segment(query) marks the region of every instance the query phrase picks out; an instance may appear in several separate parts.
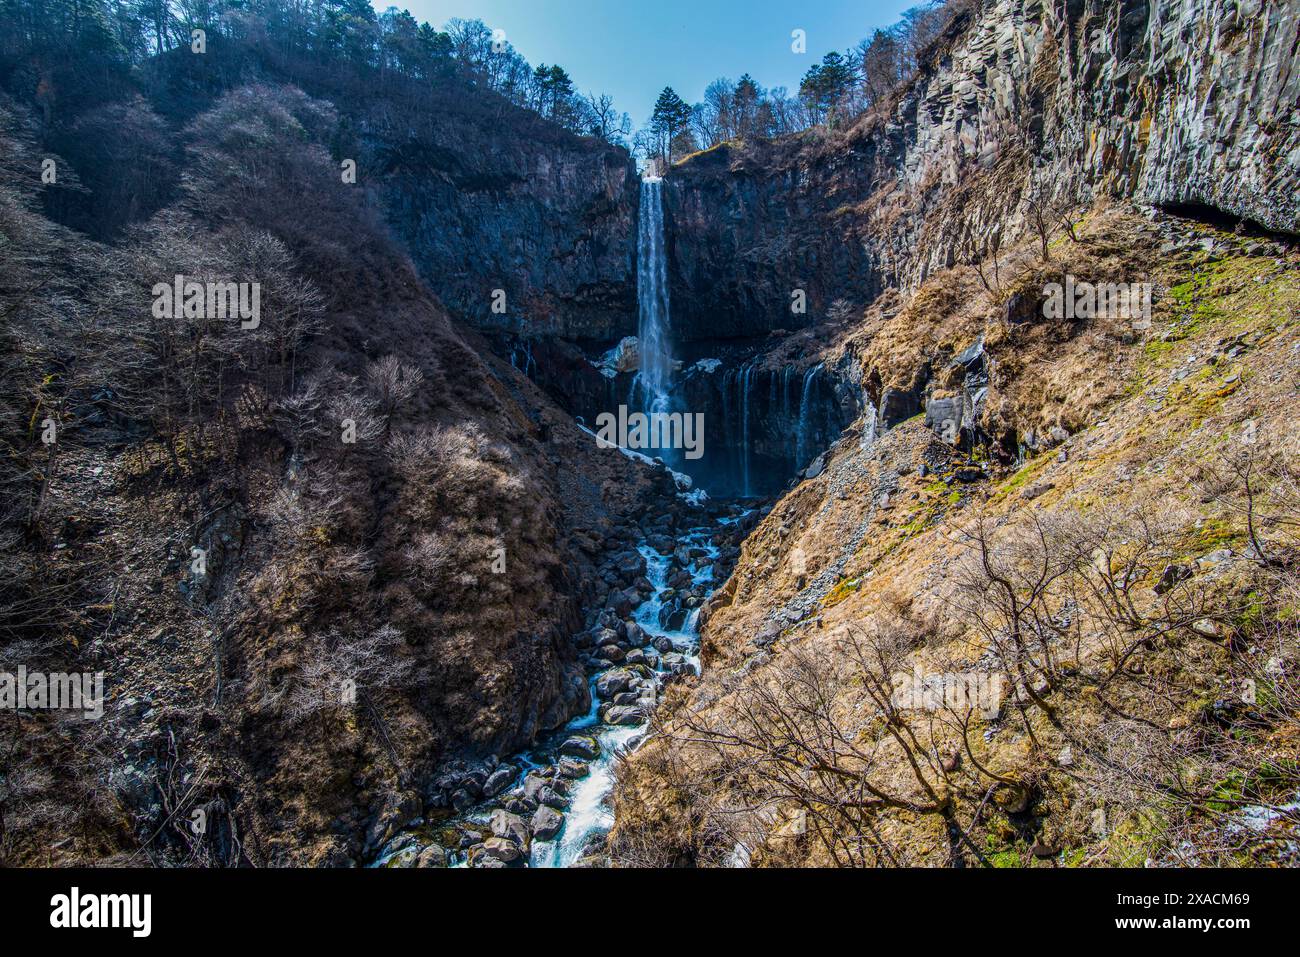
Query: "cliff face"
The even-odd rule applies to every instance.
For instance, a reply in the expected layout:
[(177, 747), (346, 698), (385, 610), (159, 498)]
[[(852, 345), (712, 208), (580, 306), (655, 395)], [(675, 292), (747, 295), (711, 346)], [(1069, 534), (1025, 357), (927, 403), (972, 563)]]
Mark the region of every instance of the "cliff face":
[[(636, 332), (636, 212), (638, 181), (634, 164), (625, 150), (591, 139), (576, 137), (512, 108), (509, 123), (483, 123), (481, 111), (462, 115), (445, 111), (422, 118), (420, 128), (399, 138), (390, 130), (369, 130), (364, 137), (381, 179), (380, 191), (390, 224), (404, 240), (422, 276), (458, 319), (475, 326), (541, 337), (610, 340)], [(494, 289), (505, 292), (504, 303), (494, 312)]]
[[(672, 170), (668, 192), (674, 327), (679, 336), (752, 335), (814, 323), (840, 298), (863, 304), (888, 286), (913, 288), (934, 270), (976, 258), (1025, 228), (1021, 198), (1030, 181), (1045, 183), (1053, 201), (1079, 204), (1106, 194), (1253, 223), (1274, 231), (1300, 231), (1300, 132), (1295, 105), (1300, 99), (1295, 53), (1300, 15), (1294, 4), (1261, 0), (1221, 4), (1205, 0), (1105, 3), (1094, 0), (1000, 0), (958, 17), (936, 44), (915, 83), (844, 131), (808, 133), (779, 143), (727, 144), (687, 159)], [(791, 296), (801, 288), (808, 297), (807, 313), (791, 312)]]

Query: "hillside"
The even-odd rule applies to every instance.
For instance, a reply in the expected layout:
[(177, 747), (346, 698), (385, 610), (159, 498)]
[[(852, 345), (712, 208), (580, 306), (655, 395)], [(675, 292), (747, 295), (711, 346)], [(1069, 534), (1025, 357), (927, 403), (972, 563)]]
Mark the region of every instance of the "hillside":
[[(963, 0), (917, 9), (852, 55), (826, 54), (798, 95), (720, 80), (694, 108), (667, 87), (638, 136), (556, 64), (532, 66), (480, 21), (451, 20), (444, 30), (363, 2), (223, 4), (199, 11), (97, 0), (45, 4), (0, 4), (0, 705), (0, 846), (1, 867), (1268, 867), (1300, 865), (1300, 436), (1300, 10), (1289, 0)], [(58, 680), (102, 679), (102, 715), (54, 702)], [(872, 85), (869, 57), (903, 39), (911, 44), (889, 83)], [(852, 94), (827, 101), (825, 71), (839, 69)], [(33, 675), (43, 697), (11, 697)]]
[[(106, 672), (107, 717), (97, 724), (34, 714), (7, 732), (3, 855), (7, 863), (339, 864), (362, 859), (395, 825), (444, 795), (435, 783), (453, 769), (519, 748), (588, 706), (587, 683), (568, 638), (605, 602), (598, 571), (658, 495), (676, 491), (666, 474), (596, 450), (563, 414), (472, 334), (457, 330), (363, 194), (342, 183), (325, 146), (340, 120), (332, 105), (284, 85), (232, 89), (187, 123), (175, 199), (105, 244), (48, 221), (39, 204), (41, 166), (29, 114), (11, 100), (3, 103), (6, 506), (5, 662), (35, 669)], [(174, 327), (151, 305), (173, 276), (238, 279), (261, 276), (261, 323), (254, 329), (199, 318)], [(192, 806), (208, 809), (213, 826), (196, 840), (184, 827)], [(362, 709), (346, 707), (342, 682), (351, 682)]]
[[(912, 296), (873, 307), (863, 328), (842, 344), (869, 377), (906, 381), (919, 360), (937, 370), (930, 410), (977, 377), (989, 390), (976, 412), (981, 432), (1044, 436), (1020, 463), (1001, 464), (978, 445), (964, 451), (936, 436), (934, 416), (918, 415), (873, 438), (861, 422), (835, 445), (818, 475), (778, 502), (745, 544), (736, 573), (707, 609), (704, 678), (660, 711), (660, 736), (638, 754), (620, 786), (614, 856), (631, 864), (726, 864), (740, 850), (753, 865), (1029, 865), (1039, 862), (1113, 866), (1293, 863), (1296, 728), (1296, 475), (1293, 416), (1300, 393), (1300, 291), (1295, 250), (1109, 208), (1085, 219), (1078, 244), (1058, 243), (1049, 268), (1078, 268), (1093, 276), (1139, 268), (1166, 292), (1148, 334), (1137, 336), (1127, 323), (1012, 321), (967, 269), (934, 275)], [(1001, 696), (989, 713), (975, 697), (938, 692), (938, 706), (912, 709), (895, 696), (917, 675), (934, 682), (996, 675)]]
[[(760, 397), (790, 362), (834, 378), (836, 394), (862, 390), (861, 414), (746, 539), (735, 573), (704, 610), (702, 679), (676, 691), (656, 715), (657, 733), (619, 780), (612, 860), (629, 865), (1197, 865), (1294, 863), (1296, 775), (1295, 462), (1297, 251), (1294, 8), (1266, 3), (1225, 11), (1192, 1), (1117, 12), (1114, 5), (993, 2), (955, 18), (914, 81), (849, 128), (777, 141), (727, 144), (682, 160), (669, 176), (676, 320), (701, 327), (709, 318), (775, 341), (756, 362)], [(1110, 283), (1149, 285), (1154, 312), (1052, 313), (1049, 289)], [(801, 332), (787, 333), (792, 289), (816, 303)], [(775, 398), (758, 412), (782, 429)]]

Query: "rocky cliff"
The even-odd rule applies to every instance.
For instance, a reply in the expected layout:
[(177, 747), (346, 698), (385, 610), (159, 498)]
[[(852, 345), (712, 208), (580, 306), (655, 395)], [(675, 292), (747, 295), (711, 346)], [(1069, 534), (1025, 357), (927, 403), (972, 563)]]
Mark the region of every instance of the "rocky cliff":
[(421, 114), (417, 122), (391, 126), (368, 123), (362, 138), (369, 162), (374, 163), (388, 220), (405, 242), (421, 274), (457, 318), (479, 328), (501, 330), (531, 337), (610, 340), (636, 332), (635, 256), (638, 176), (626, 150), (570, 134), (512, 106), (501, 123), (484, 123), (480, 104), (448, 104), (448, 109)]
[[(22, 863), (364, 864), (395, 827), (476, 795), (484, 762), (527, 745), (590, 705), (586, 677), (572, 641), (632, 579), (615, 569), (642, 534), (638, 521), (648, 510), (682, 507), (668, 474), (597, 445), (470, 329), (458, 326), (419, 275), (365, 187), (342, 181), (328, 145), (356, 143), (349, 114), (290, 85), (263, 83), (225, 90), (225, 78), (208, 74), (192, 98), (154, 88), (175, 126), (139, 98), (111, 105), (125, 130), (160, 129), (184, 142), (175, 197), (153, 217), (100, 243), (45, 217), (38, 125), (22, 106), (0, 94), (0, 250), (5, 481), (17, 491), (0, 527), (6, 571), (0, 629), (0, 664), (103, 673), (107, 705), (102, 722), (64, 722), (43, 714), (5, 728), (3, 860)], [(252, 327), (213, 317), (160, 315), (150, 289), (175, 275), (254, 277), (262, 312)], [(106, 168), (130, 167), (136, 146), (120, 133), (93, 144)], [(209, 818), (207, 833), (190, 834), (173, 783), (184, 779)], [(601, 170), (610, 152), (556, 140), (551, 157), (588, 150)], [(43, 444), (30, 425), (47, 416), (69, 440)], [(576, 160), (555, 181), (597, 175)], [(519, 242), (545, 243), (548, 230), (520, 228)], [(57, 155), (61, 180), (74, 181), (75, 164)]]
[[(679, 336), (753, 335), (815, 323), (841, 298), (862, 305), (887, 287), (913, 288), (934, 270), (979, 258), (1026, 227), (1022, 197), (1037, 182), (1059, 203), (1078, 204), (1112, 195), (1294, 234), (1299, 229), (1300, 77), (1295, 58), (1300, 11), (1291, 3), (1261, 0), (1221, 3), (1205, 0), (1109, 3), (1098, 0), (996, 0), (957, 17), (930, 50), (916, 80), (846, 130), (810, 132), (778, 142), (729, 143), (689, 158), (672, 168), (668, 191), (674, 328)], [(809, 307), (802, 314), (791, 309), (794, 291), (805, 290)]]

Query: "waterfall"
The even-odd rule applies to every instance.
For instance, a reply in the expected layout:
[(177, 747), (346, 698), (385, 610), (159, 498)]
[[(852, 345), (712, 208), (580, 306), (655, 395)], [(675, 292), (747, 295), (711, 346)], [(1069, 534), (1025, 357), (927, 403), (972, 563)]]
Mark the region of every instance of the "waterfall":
[[(782, 407), (781, 428), (784, 433), (783, 450), (786, 457), (792, 457), (795, 453), (790, 446), (795, 436), (795, 431), (792, 427), (792, 407), (790, 391), (790, 379), (795, 366), (787, 365), (782, 369), (781, 380), (781, 397)], [(796, 471), (799, 466), (795, 463)]]
[(815, 433), (812, 421), (813, 389), (818, 375), (823, 368), (822, 364), (817, 364), (805, 373), (799, 410), (799, 422), (797, 431), (796, 458), (798, 468), (806, 467), (815, 439)]
[(649, 176), (641, 181), (638, 241), (639, 369), (636, 379), (644, 412), (668, 412), (673, 366), (669, 337), (670, 310), (663, 222), (662, 195), (662, 179)]
[(864, 394), (866, 408), (864, 414), (864, 428), (860, 446), (862, 450), (868, 450), (877, 442), (879, 431), (879, 413), (874, 403)]

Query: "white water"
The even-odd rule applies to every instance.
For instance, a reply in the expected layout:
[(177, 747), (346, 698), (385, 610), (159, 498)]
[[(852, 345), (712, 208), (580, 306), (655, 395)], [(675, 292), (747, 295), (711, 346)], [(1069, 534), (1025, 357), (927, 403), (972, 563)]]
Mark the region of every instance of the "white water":
[(879, 436), (879, 413), (873, 402), (864, 395), (865, 406), (864, 417), (864, 428), (860, 446), (864, 450), (870, 449), (875, 443)]
[(638, 242), (639, 368), (634, 386), (642, 398), (642, 412), (669, 412), (673, 364), (670, 340), (670, 313), (662, 203), (662, 179), (647, 176), (641, 183)]
[[(613, 823), (613, 811), (606, 802), (614, 784), (614, 773), (620, 752), (633, 748), (645, 732), (646, 726), (616, 727), (601, 725), (596, 715), (597, 704), (594, 677), (592, 683), (593, 706), (591, 712), (571, 723), (564, 732), (572, 733), (598, 726), (595, 735), (602, 749), (600, 757), (590, 764), (590, 775), (576, 782), (571, 791), (571, 805), (565, 816), (565, 825), (555, 841), (534, 843), (531, 850), (530, 867), (568, 867), (576, 863), (594, 832), (609, 830)], [(690, 610), (681, 630), (666, 630), (659, 625), (659, 615), (664, 603), (658, 597), (667, 586), (670, 559), (644, 544), (639, 548), (647, 562), (647, 577), (655, 589), (654, 595), (636, 610), (633, 618), (653, 641), (660, 637), (668, 637), (676, 651), (685, 654), (697, 673), (700, 669), (697, 640), (698, 609)], [(709, 541), (709, 532), (701, 530), (679, 539), (679, 543), (688, 547), (698, 546), (708, 553), (705, 568), (691, 572), (695, 585), (712, 581), (712, 562), (717, 558), (717, 550)]]
[(815, 437), (811, 420), (812, 406), (812, 389), (823, 366), (819, 364), (808, 370), (805, 374), (800, 402), (800, 416), (797, 434), (796, 457), (796, 467), (801, 469), (808, 465)]

